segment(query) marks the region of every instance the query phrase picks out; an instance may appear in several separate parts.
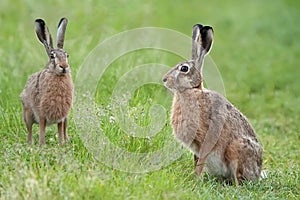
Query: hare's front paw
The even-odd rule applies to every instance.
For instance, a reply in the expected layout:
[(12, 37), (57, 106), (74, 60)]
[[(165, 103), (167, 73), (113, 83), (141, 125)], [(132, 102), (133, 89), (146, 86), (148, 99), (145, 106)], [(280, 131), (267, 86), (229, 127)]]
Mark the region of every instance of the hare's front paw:
[(194, 164), (195, 168), (199, 159), (199, 157), (198, 156), (194, 154)]
[(194, 167), (195, 173), (196, 175), (200, 177), (201, 177), (204, 169), (205, 161), (206, 160), (200, 159), (198, 157), (197, 163), (195, 165), (195, 169)]

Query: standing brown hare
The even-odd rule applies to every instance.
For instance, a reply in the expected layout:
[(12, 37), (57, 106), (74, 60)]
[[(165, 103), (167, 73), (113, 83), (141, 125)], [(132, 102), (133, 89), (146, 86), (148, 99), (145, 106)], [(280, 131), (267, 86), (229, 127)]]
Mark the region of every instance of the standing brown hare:
[(45, 23), (42, 19), (35, 19), (35, 31), (39, 40), (45, 47), (49, 60), (44, 70), (42, 70), (33, 74), (28, 80), (20, 96), (23, 108), (23, 119), (25, 122), (28, 133), (27, 141), (30, 145), (32, 142), (32, 126), (34, 123), (38, 123), (40, 128), (39, 141), (40, 145), (45, 144), (45, 137), (46, 125), (57, 124), (58, 128), (59, 143), (61, 143), (68, 140), (68, 135), (66, 130), (68, 125), (68, 118), (72, 105), (74, 89), (70, 67), (68, 61), (68, 56), (67, 52), (63, 50), (64, 39), (67, 23), (68, 22), (66, 18), (62, 18), (58, 24), (57, 37), (57, 48), (53, 48), (52, 37)]
[(212, 46), (213, 40), (213, 27), (197, 24), (193, 26), (192, 41), (192, 59), (178, 64), (163, 77), (163, 81), (166, 87), (173, 92), (174, 96), (173, 100), (171, 120), (174, 136), (194, 153), (195, 163), (195, 173), (200, 176), (204, 169), (210, 174), (224, 179), (233, 182), (237, 185), (244, 180), (256, 180), (261, 176), (262, 160), (262, 148), (257, 138), (255, 131), (245, 116), (225, 98), (217, 92), (203, 88), (203, 80), (202, 69), (205, 57), (209, 52)]

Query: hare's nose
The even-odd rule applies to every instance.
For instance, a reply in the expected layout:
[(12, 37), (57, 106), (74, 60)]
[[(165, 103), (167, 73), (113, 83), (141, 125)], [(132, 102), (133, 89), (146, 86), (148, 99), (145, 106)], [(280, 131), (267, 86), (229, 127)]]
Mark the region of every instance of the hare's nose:
[(66, 73), (66, 68), (62, 68), (62, 73)]
[(163, 82), (166, 82), (167, 80), (167, 78), (165, 76), (163, 79)]
[(66, 73), (68, 68), (68, 66), (60, 65), (59, 64), (60, 69), (61, 67), (62, 73)]

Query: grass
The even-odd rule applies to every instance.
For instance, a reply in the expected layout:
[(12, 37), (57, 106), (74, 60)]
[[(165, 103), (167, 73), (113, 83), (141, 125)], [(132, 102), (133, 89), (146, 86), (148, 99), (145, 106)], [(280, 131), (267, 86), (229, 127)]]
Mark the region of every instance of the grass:
[[(236, 1), (137, 1), (81, 1), (69, 3), (62, 1), (14, 1), (2, 0), (0, 4), (0, 57), (0, 170), (0, 199), (299, 199), (300, 181), (299, 143), (300, 117), (299, 63), (300, 49), (298, 18), (300, 18), (300, 4), (297, 0)], [(65, 47), (69, 53), (74, 81), (85, 58), (98, 44), (113, 35), (126, 30), (142, 27), (161, 27), (175, 30), (190, 35), (192, 25), (198, 22), (213, 25), (215, 32), (215, 41), (211, 55), (222, 75), (228, 99), (247, 115), (256, 130), (264, 149), (264, 158), (263, 167), (268, 173), (268, 179), (255, 183), (248, 183), (239, 187), (224, 184), (207, 175), (200, 179), (194, 176), (192, 155), (187, 150), (179, 148), (182, 154), (172, 162), (147, 173), (130, 173), (124, 169), (134, 170), (137, 160), (125, 160), (120, 154), (117, 160), (109, 160), (113, 154), (105, 155), (107, 151), (105, 144), (94, 150), (89, 149), (82, 138), (81, 128), (84, 127), (100, 143), (104, 137), (115, 147), (119, 147), (133, 153), (154, 152), (170, 145), (176, 145), (170, 125), (166, 123), (159, 132), (152, 137), (140, 138), (133, 137), (121, 128), (116, 121), (112, 107), (114, 102), (110, 98), (114, 88), (122, 76), (136, 66), (146, 63), (160, 63), (171, 66), (182, 60), (179, 56), (157, 50), (141, 50), (127, 54), (115, 60), (104, 73), (99, 82), (95, 99), (97, 103), (96, 118), (90, 121), (81, 121), (76, 107), (73, 108), (69, 129), (71, 140), (67, 145), (59, 146), (55, 126), (47, 128), (46, 147), (40, 147), (36, 144), (31, 146), (26, 145), (26, 130), (21, 118), (21, 105), (19, 96), (29, 75), (43, 67), (47, 59), (44, 49), (39, 43), (34, 33), (33, 24), (34, 19), (40, 17), (44, 18), (53, 34), (57, 23), (61, 16), (69, 17)], [(129, 102), (130, 117), (137, 125), (144, 126), (151, 124), (150, 107), (160, 103), (167, 111), (166, 120), (170, 115), (171, 95), (162, 86), (148, 84), (135, 91)], [(34, 141), (38, 140), (38, 127), (34, 126)], [(156, 163), (152, 160), (154, 169), (165, 161), (159, 159)], [(147, 161), (140, 163), (140, 169), (150, 167)], [(116, 163), (120, 170), (110, 164)], [(103, 129), (104, 135), (99, 132), (99, 128)], [(104, 162), (111, 162), (108, 166)]]

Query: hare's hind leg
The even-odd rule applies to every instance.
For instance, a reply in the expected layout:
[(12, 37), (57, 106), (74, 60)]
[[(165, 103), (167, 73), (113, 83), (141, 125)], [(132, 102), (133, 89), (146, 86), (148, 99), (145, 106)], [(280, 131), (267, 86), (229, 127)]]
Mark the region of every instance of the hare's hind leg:
[(45, 139), (46, 123), (46, 118), (41, 116), (40, 115), (39, 120), (40, 131), (39, 140), (39, 144), (41, 145), (45, 145)]
[[(239, 182), (240, 183), (244, 181), (244, 180), (253, 181), (257, 180), (260, 176), (261, 172), (262, 160), (262, 149), (259, 143), (255, 142), (255, 140), (251, 138), (247, 137), (243, 137), (238, 139), (231, 143), (227, 149), (227, 157), (230, 164), (232, 162), (237, 159), (238, 163), (236, 177)], [(233, 164), (231, 164), (231, 166), (236, 166)], [(233, 171), (234, 167), (232, 167)]]
[(240, 149), (240, 145), (239, 141), (235, 140), (236, 141), (232, 141), (227, 147), (225, 151), (225, 158), (228, 168), (230, 176), (226, 178), (233, 182), (236, 185), (240, 185), (238, 184), (242, 181), (240, 171), (241, 166), (239, 166), (240, 162), (241, 162), (240, 159), (241, 155), (239, 155), (241, 151)]
[(34, 122), (34, 118), (33, 114), (30, 109), (24, 108), (23, 109), (23, 118), (25, 122), (27, 131), (28, 132), (27, 141), (28, 144), (32, 144), (33, 143), (32, 136), (32, 126)]
[(231, 177), (233, 183), (233, 180), (236, 186), (240, 185), (239, 184), (238, 175), (238, 160), (232, 160), (232, 162), (231, 160), (229, 164), (229, 168), (232, 178)]
[(69, 139), (68, 133), (67, 132), (68, 122), (68, 118), (65, 118), (64, 123), (64, 127), (63, 132), (64, 140), (66, 143)]
[(63, 119), (60, 123), (59, 121), (57, 128), (58, 126), (58, 132), (59, 144), (62, 144), (63, 136), (64, 125), (64, 121)]

